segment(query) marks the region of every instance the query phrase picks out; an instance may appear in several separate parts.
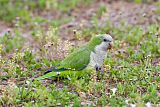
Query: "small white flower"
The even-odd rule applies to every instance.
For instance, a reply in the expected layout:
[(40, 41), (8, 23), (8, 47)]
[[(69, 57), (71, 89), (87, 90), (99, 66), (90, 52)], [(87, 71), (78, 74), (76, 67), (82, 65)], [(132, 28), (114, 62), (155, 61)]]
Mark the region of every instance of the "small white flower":
[(149, 102), (147, 102), (146, 105), (146, 107), (152, 107), (151, 103)]
[(113, 88), (111, 89), (113, 93), (113, 94), (114, 96), (117, 90), (117, 88)]
[(57, 75), (60, 75), (60, 72), (57, 72)]
[(136, 105), (134, 104), (130, 104), (131, 107), (136, 107)]
[(30, 83), (31, 82), (27, 80), (26, 82), (28, 86)]
[(125, 102), (128, 106), (129, 102), (128, 104), (129, 100), (129, 99), (126, 99)]

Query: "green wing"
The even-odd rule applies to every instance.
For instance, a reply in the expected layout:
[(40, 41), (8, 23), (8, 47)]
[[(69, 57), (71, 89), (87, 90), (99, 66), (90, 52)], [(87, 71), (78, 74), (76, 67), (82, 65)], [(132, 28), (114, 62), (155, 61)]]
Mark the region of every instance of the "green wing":
[(76, 50), (63, 60), (60, 64), (60, 68), (69, 68), (67, 69), (71, 68), (69, 69), (81, 70), (85, 68), (89, 64), (91, 51), (87, 46), (85, 47), (86, 46), (82, 47)]
[[(57, 69), (59, 70), (64, 68), (69, 69), (70, 67), (71, 71), (74, 69), (75, 70), (81, 70), (85, 68), (89, 64), (91, 51), (88, 47), (82, 47), (76, 50), (67, 57), (61, 62), (59, 67)], [(64, 69), (61, 73), (61, 71), (57, 72), (51, 72), (39, 77), (34, 79), (35, 80), (40, 80), (51, 77), (57, 76), (58, 74), (62, 75), (66, 75), (74, 73), (72, 72), (72, 73), (68, 70), (65, 71)]]

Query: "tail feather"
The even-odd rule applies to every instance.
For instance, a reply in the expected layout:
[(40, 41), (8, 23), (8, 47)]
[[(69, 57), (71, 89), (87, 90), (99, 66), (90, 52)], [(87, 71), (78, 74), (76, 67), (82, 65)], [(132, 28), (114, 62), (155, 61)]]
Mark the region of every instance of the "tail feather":
[(54, 66), (49, 68), (43, 73), (46, 74), (50, 72), (60, 72), (68, 70), (69, 69), (64, 68), (60, 68), (58, 69)]
[(57, 76), (59, 74), (61, 74), (59, 73), (67, 70), (69, 69), (64, 68), (60, 68), (58, 69), (54, 66), (49, 68), (43, 73), (45, 74), (39, 77), (34, 79), (35, 80), (40, 80), (52, 77)]
[(35, 80), (41, 80), (45, 79), (56, 76), (57, 74), (58, 76), (58, 72), (50, 72), (46, 74), (34, 79)]

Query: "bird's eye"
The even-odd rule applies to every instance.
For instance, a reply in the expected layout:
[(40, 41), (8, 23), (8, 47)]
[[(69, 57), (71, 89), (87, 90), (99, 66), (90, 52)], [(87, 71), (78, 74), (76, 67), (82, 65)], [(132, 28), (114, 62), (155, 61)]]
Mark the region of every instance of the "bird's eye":
[(107, 42), (107, 39), (103, 39), (104, 42)]
[(103, 39), (104, 42), (111, 42), (111, 41), (107, 39)]

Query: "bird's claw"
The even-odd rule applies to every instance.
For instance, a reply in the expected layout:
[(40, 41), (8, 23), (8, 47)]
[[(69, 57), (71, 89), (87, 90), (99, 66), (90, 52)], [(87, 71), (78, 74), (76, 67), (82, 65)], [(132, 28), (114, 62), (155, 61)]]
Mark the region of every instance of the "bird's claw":
[(100, 66), (96, 65), (95, 66), (95, 67), (97, 74), (100, 70), (103, 74), (104, 70), (102, 70)]
[(97, 65), (95, 65), (95, 67), (96, 71), (100, 71), (101, 69), (101, 67)]

